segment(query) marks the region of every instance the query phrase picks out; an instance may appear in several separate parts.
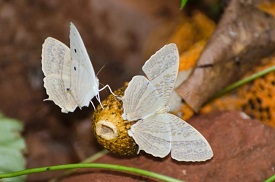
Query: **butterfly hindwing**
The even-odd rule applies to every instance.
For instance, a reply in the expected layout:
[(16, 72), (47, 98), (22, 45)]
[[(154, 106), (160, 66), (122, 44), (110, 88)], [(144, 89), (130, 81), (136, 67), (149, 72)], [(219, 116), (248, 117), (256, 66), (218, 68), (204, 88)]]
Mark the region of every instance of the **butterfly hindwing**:
[(209, 144), (205, 138), (193, 127), (178, 117), (174, 115), (167, 113), (163, 113), (154, 115), (138, 122), (131, 126), (131, 129), (128, 131), (138, 145), (140, 150), (144, 150), (145, 152), (157, 157), (164, 157), (168, 155), (171, 151), (172, 158), (178, 161), (204, 161), (212, 158), (213, 154), (212, 150)]
[(172, 114), (168, 113), (166, 113), (164, 118), (169, 122), (169, 125), (171, 129), (172, 138), (171, 142), (172, 142), (171, 156), (178, 161), (204, 161), (209, 159), (213, 157), (213, 152), (209, 144), (202, 134), (199, 132), (192, 126), (178, 117)]
[(170, 43), (172, 44), (169, 44), (164, 46), (158, 51), (148, 59), (142, 68), (147, 77), (151, 83), (158, 91), (160, 95), (163, 99), (165, 103), (167, 103), (174, 88), (178, 72), (179, 62), (179, 55), (178, 50), (176, 44)]
[(159, 95), (157, 91), (149, 81), (143, 76), (134, 76), (131, 81), (130, 81), (122, 99), (123, 101), (123, 106), (124, 112), (122, 116), (124, 120), (132, 121), (139, 120), (139, 119), (148, 117), (148, 116), (157, 111), (164, 105), (164, 101), (162, 99)]
[(44, 81), (44, 85), (46, 89), (46, 91), (49, 96), (49, 98), (45, 100), (51, 100), (57, 105), (60, 107), (62, 112), (64, 113), (73, 112), (76, 108), (78, 106), (71, 94), (65, 91), (64, 92), (65, 88), (62, 79), (56, 75), (49, 75), (43, 79)]
[(162, 158), (166, 156), (170, 153), (171, 147), (171, 133), (169, 127), (167, 127), (167, 123), (163, 119), (161, 114), (159, 115), (155, 115), (150, 117), (143, 120), (141, 120), (131, 126), (131, 128), (128, 132), (130, 136), (132, 136), (136, 143), (138, 144), (139, 150), (144, 150), (145, 152), (150, 154), (156, 157), (162, 157)]
[(66, 91), (70, 88), (70, 67), (71, 63), (70, 50), (66, 45), (59, 41), (53, 38), (48, 37), (45, 41), (42, 47), (42, 70), (45, 76), (44, 81), (44, 86), (46, 89), (46, 91), (49, 96), (48, 100), (51, 100), (63, 110), (61, 111), (66, 113), (74, 111), (77, 105), (74, 99), (70, 93)]

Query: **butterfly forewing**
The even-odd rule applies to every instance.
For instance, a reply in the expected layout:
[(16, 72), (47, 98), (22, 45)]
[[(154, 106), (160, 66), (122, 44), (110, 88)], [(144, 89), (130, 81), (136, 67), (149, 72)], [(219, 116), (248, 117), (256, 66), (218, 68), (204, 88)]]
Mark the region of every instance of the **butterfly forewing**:
[(133, 121), (143, 119), (151, 115), (157, 111), (162, 107), (164, 106), (164, 102), (160, 96), (159, 98), (159, 95), (157, 91), (149, 81), (143, 76), (136, 76), (132, 78), (132, 79), (129, 83), (127, 88), (122, 99), (123, 101), (123, 106), (124, 112), (122, 116), (124, 120)]
[(98, 95), (99, 89), (99, 82), (94, 72), (94, 70), (90, 60), (84, 44), (78, 31), (72, 22), (70, 25), (70, 49), (72, 58), (71, 71), (71, 83), (76, 86), (71, 89), (71, 91), (76, 101), (80, 107), (84, 106), (88, 106), (90, 102), (94, 96)]
[(77, 105), (71, 94), (67, 91), (70, 87), (70, 63), (71, 65), (70, 49), (66, 45), (59, 41), (53, 38), (49, 37), (45, 41), (42, 47), (42, 70), (45, 76), (44, 81), (44, 86), (46, 89), (46, 91), (49, 96), (48, 100), (52, 100), (57, 105), (62, 108), (62, 112), (66, 112), (65, 113), (74, 111)]
[(179, 65), (179, 55), (178, 50), (176, 45), (172, 43), (164, 46), (147, 60), (143, 67), (142, 68), (144, 72), (152, 84), (158, 91), (160, 95), (163, 99), (165, 103), (167, 103), (174, 88), (175, 83), (177, 76)]

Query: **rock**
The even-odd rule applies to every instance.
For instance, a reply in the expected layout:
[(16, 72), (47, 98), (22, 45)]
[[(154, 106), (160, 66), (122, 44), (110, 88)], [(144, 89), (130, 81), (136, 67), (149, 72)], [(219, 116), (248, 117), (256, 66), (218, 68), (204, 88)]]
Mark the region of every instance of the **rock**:
[[(129, 158), (120, 158), (107, 154), (95, 162), (102, 163), (117, 164), (149, 170), (155, 172), (182, 180), (187, 181), (262, 181), (274, 174), (275, 168), (275, 129), (268, 126), (264, 125), (259, 121), (245, 117), (242, 113), (236, 112), (215, 112), (205, 115), (197, 116), (190, 120), (190, 124), (203, 134), (210, 144), (214, 152), (214, 156), (210, 161), (198, 163), (186, 162), (179, 162), (172, 160), (170, 156), (163, 159), (153, 157), (143, 152), (137, 157)], [(72, 176), (63, 179), (62, 182), (79, 181), (125, 181), (150, 181), (149, 178), (143, 177), (136, 175), (113, 171), (93, 169), (85, 169), (86, 174), (82, 172)]]

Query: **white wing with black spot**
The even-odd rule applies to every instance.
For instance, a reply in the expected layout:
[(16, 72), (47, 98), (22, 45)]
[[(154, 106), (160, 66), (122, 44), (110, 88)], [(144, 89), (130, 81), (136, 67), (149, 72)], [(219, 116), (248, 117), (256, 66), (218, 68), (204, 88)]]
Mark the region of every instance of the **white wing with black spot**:
[(70, 23), (70, 50), (72, 59), (71, 70), (71, 83), (74, 87), (71, 87), (71, 91), (76, 101), (80, 107), (87, 106), (89, 105), (93, 97), (97, 96), (99, 93), (99, 83), (98, 79), (95, 74), (92, 64), (90, 60), (84, 44), (80, 35), (73, 23)]
[(46, 91), (49, 96), (47, 100), (51, 100), (62, 109), (60, 110), (65, 113), (72, 112), (78, 107), (89, 106), (92, 99), (95, 95), (100, 103), (99, 94), (99, 83), (98, 79), (95, 74), (92, 64), (90, 60), (84, 44), (78, 31), (75, 26), (71, 22), (70, 27), (70, 48), (61, 42), (55, 39), (50, 37), (46, 39), (42, 47), (42, 69), (45, 76), (44, 80), (44, 84)]
[(65, 113), (69, 112), (73, 112), (78, 105), (71, 94), (67, 89), (71, 87), (70, 77), (71, 67), (71, 62), (70, 49), (66, 45), (59, 41), (53, 38), (48, 37), (45, 41), (42, 47), (42, 70), (45, 76), (44, 81), (44, 86), (49, 97), (49, 98), (45, 100), (51, 100), (63, 110), (61, 111)]

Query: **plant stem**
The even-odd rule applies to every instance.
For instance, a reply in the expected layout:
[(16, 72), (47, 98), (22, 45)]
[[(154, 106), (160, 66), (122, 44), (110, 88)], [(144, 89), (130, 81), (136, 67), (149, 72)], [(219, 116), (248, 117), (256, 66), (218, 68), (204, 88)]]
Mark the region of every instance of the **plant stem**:
[(274, 182), (275, 180), (275, 175), (272, 176), (264, 181), (265, 182)]
[(255, 79), (265, 75), (273, 71), (275, 71), (275, 66), (271, 66), (273, 67), (270, 67), (264, 70), (257, 73), (253, 74), (250, 76), (234, 83), (230, 85), (216, 94), (214, 97), (215, 98), (217, 98), (237, 88), (251, 81), (255, 80)]
[[(109, 152), (105, 149), (101, 151), (100, 151), (93, 155), (89, 157), (80, 163), (91, 163), (100, 158)], [(51, 182), (55, 182), (59, 181), (60, 178), (67, 176), (75, 172), (76, 171), (78, 170), (76, 169), (72, 169), (65, 171), (63, 174), (57, 177), (50, 180), (48, 181)]]
[(0, 174), (0, 179), (5, 178), (9, 178), (24, 175), (35, 173), (52, 171), (59, 170), (69, 169), (84, 168), (99, 168), (113, 170), (118, 171), (129, 172), (146, 176), (169, 182), (180, 182), (180, 180), (156, 173), (136, 168), (123, 166), (121, 165), (106, 164), (100, 163), (91, 163), (87, 164), (81, 163), (79, 164), (70, 164), (60, 165), (45, 167), (33, 168), (15, 172), (7, 173)]

